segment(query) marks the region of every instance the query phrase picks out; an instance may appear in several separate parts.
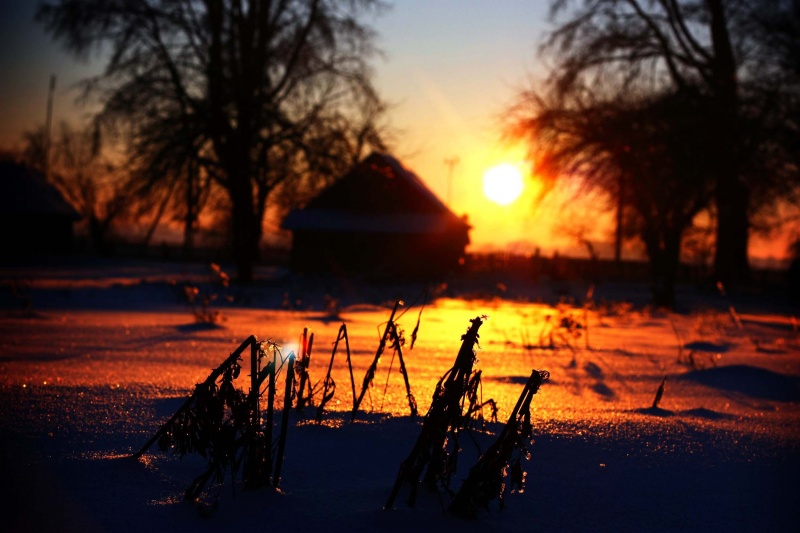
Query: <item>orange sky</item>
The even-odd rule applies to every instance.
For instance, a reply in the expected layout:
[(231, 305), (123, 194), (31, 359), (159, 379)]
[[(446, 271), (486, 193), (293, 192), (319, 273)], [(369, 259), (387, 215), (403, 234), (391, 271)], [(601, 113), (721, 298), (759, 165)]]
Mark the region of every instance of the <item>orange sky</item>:
[[(547, 27), (547, 1), (513, 0), (489, 2), (482, 0), (402, 0), (371, 21), (378, 33), (378, 43), (386, 55), (374, 61), (375, 81), (384, 98), (393, 104), (389, 123), (397, 131), (393, 154), (425, 181), (458, 215), (467, 214), (472, 227), (472, 249), (502, 249), (525, 240), (525, 251), (539, 247), (543, 254), (582, 252), (573, 239), (563, 234), (564, 218), (593, 230), (588, 236), (596, 241), (610, 238), (609, 218), (573, 204), (574, 212), (568, 212), (552, 197), (536, 203), (530, 185), (519, 200), (503, 208), (483, 196), (482, 181), (484, 171), (502, 162), (518, 163), (524, 160), (524, 146), (505, 147), (500, 140), (500, 115), (529, 76), (542, 72), (535, 48)], [(88, 111), (75, 105), (74, 83), (101, 67), (98, 61), (77, 62), (65, 54), (31, 20), (36, 3), (22, 0), (6, 0), (0, 4), (0, 111), (0, 147), (18, 146), (21, 133), (44, 123), (49, 76), (55, 73), (58, 81), (53, 122), (78, 117)], [(754, 239), (751, 252), (758, 256), (783, 256), (789, 236), (775, 239)], [(601, 256), (610, 254), (610, 247), (600, 247)], [(451, 174), (448, 159), (457, 159)], [(592, 221), (588, 226), (580, 218)]]

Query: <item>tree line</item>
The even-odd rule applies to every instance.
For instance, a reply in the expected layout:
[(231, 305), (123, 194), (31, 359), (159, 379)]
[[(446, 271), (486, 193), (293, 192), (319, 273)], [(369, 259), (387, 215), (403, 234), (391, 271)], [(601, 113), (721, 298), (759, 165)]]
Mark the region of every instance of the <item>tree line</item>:
[[(151, 216), (152, 230), (165, 213), (183, 223), (185, 247), (190, 248), (200, 212), (213, 206), (228, 234), (240, 281), (252, 280), (267, 208), (293, 206), (347, 170), (370, 149), (387, 147), (386, 105), (371, 82), (370, 59), (378, 53), (375, 33), (362, 19), (387, 7), (377, 0), (62, 0), (40, 6), (36, 17), (50, 35), (80, 57), (102, 48), (107, 58), (103, 72), (84, 82), (84, 94), (101, 105), (88, 131), (79, 135), (64, 128), (56, 138), (63, 188), (71, 189), (71, 200), (89, 216), (98, 243), (114, 219), (132, 211)], [(714, 222), (714, 279), (730, 287), (749, 281), (748, 236), (762, 215), (781, 201), (798, 204), (800, 153), (800, 0), (550, 0), (552, 28), (540, 49), (541, 63), (549, 65), (549, 77), (520, 90), (505, 116), (505, 135), (526, 141), (538, 176), (548, 180), (577, 182), (583, 191), (604, 194), (616, 212), (616, 256), (627, 239), (642, 242), (653, 270), (653, 297), (657, 304), (672, 305), (682, 244), (702, 213)], [(110, 138), (120, 140), (125, 152), (115, 165), (101, 159), (100, 140)], [(100, 164), (113, 179), (101, 187), (88, 176), (97, 175)], [(42, 155), (41, 133), (29, 136), (30, 151)], [(98, 212), (98, 194), (106, 200)]]
[(701, 211), (712, 216), (715, 231), (713, 269), (715, 280), (729, 287), (749, 282), (751, 273), (748, 261), (748, 237), (757, 217), (781, 200), (798, 204), (798, 167), (800, 163), (800, 2), (793, 0), (587, 0), (580, 2), (553, 0), (550, 13), (556, 25), (542, 45), (542, 55), (552, 62), (547, 81), (521, 91), (507, 115), (507, 134), (527, 141), (539, 174), (548, 180), (576, 180), (585, 191), (601, 191), (617, 211), (617, 259), (622, 240), (633, 237), (643, 243), (653, 271), (653, 298), (656, 304), (673, 305), (676, 273), (683, 241)]
[[(106, 190), (103, 214), (86, 212), (100, 227), (121, 214), (116, 201), (141, 212), (154, 213), (154, 225), (166, 212), (183, 220), (185, 245), (190, 248), (199, 213), (212, 201), (221, 207), (240, 281), (253, 280), (253, 268), (258, 260), (264, 218), (269, 205), (286, 205), (344, 172), (369, 149), (384, 147), (381, 122), (386, 107), (371, 82), (369, 59), (377, 53), (374, 33), (359, 17), (383, 7), (377, 0), (278, 0), (274, 1), (208, 0), (65, 0), (41, 5), (35, 16), (48, 33), (79, 57), (101, 50), (107, 59), (102, 73), (83, 82), (84, 96), (101, 104), (88, 133), (75, 136), (63, 131), (56, 141), (64, 158), (67, 138), (91, 138), (85, 151), (87, 168), (100, 162), (99, 139), (122, 143), (124, 152), (112, 190)], [(73, 165), (61, 165), (74, 189), (80, 189)]]

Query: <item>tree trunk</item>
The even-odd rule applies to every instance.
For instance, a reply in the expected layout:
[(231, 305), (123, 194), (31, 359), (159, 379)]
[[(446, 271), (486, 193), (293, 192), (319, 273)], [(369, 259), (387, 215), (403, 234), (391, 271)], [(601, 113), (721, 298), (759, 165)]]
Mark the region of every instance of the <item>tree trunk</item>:
[(240, 164), (229, 174), (231, 186), (230, 190), (232, 205), (232, 231), (233, 255), (237, 268), (237, 277), (240, 282), (247, 283), (252, 282), (254, 278), (254, 267), (259, 258), (259, 249), (261, 237), (261, 219), (254, 211), (253, 193), (250, 184), (250, 180), (244, 167)]
[(624, 212), (624, 186), (622, 176), (618, 180), (618, 184), (616, 212), (616, 223), (614, 249), (614, 260), (618, 270), (619, 271), (621, 260), (623, 234)]
[(188, 216), (184, 222), (183, 243), (183, 258), (190, 261), (194, 256), (194, 216)]
[(712, 79), (713, 101), (711, 153), (716, 166), (716, 184), (715, 199), (718, 215), (714, 266), (717, 280), (728, 286), (749, 282), (750, 277), (747, 251), (749, 235), (749, 219), (748, 214), (750, 195), (747, 185), (740, 181), (740, 157), (742, 148), (738, 117), (739, 104), (736, 61), (730, 39), (724, 3), (720, 0), (707, 0), (710, 17), (710, 27), (715, 59), (712, 63)]
[(260, 233), (256, 231), (252, 213), (245, 212), (240, 208), (233, 214), (233, 255), (237, 268), (237, 277), (240, 282), (247, 283), (252, 282), (254, 278), (254, 268), (258, 258), (258, 249), (260, 238)]
[(680, 256), (680, 249), (681, 235), (674, 232), (661, 238), (654, 232), (650, 232), (650, 236), (646, 237), (646, 247), (650, 264), (652, 277), (651, 293), (653, 306), (674, 309), (675, 305), (675, 292)]
[(716, 200), (718, 215), (718, 221), (716, 235), (716, 249), (714, 263), (716, 281), (721, 282), (726, 288), (749, 282), (751, 278), (750, 268), (748, 261), (748, 241), (750, 225), (748, 215), (749, 192), (745, 185), (737, 180), (726, 180), (718, 185), (716, 192)]
[(94, 215), (90, 215), (89, 220), (89, 232), (90, 240), (96, 252), (103, 256), (108, 256), (112, 255), (112, 250), (107, 238), (107, 226), (98, 218)]
[(187, 179), (185, 195), (186, 215), (184, 220), (183, 243), (183, 255), (184, 259), (192, 259), (194, 254), (194, 227), (197, 217), (197, 212), (199, 208), (197, 204), (197, 193), (195, 189), (197, 173), (196, 165), (191, 161), (187, 167)]

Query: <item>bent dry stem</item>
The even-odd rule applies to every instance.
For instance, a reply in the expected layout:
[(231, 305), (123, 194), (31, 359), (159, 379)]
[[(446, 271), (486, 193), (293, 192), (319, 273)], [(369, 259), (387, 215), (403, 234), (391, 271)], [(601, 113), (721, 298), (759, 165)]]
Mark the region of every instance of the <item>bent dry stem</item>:
[(380, 358), (386, 347), (388, 341), (392, 340), (392, 347), (400, 360), (401, 370), (403, 374), (405, 382), (407, 397), (409, 404), (410, 412), (412, 417), (417, 416), (416, 402), (411, 392), (410, 385), (406, 371), (401, 347), (403, 343), (398, 333), (395, 321), (395, 316), (399, 307), (404, 304), (399, 299), (395, 304), (380, 341), (374, 358), (366, 372), (363, 380), (361, 390), (354, 404), (351, 420), (355, 420), (358, 409), (362, 402), (367, 390), (371, 387)]
[[(213, 479), (221, 484), (228, 469), (233, 481), (241, 467), (241, 478), (247, 490), (271, 484), (276, 487), (279, 483), (294, 387), (294, 353), (283, 360), (277, 345), (268, 341), (260, 342), (252, 334), (219, 366), (213, 370), (206, 380), (198, 385), (180, 408), (132, 458), (140, 458), (157, 440), (161, 451), (171, 450), (182, 457), (188, 453), (196, 453), (208, 459), (207, 469), (193, 480), (184, 495), (186, 499), (195, 500), (200, 497), (208, 483)], [(272, 436), (274, 420), (274, 401), (279, 357), (282, 363), (288, 361), (281, 433), (273, 476), (273, 463)], [(247, 395), (234, 385), (234, 381), (239, 377), (241, 354), (250, 347), (250, 390)], [(266, 427), (262, 427), (260, 406), (261, 386), (267, 380), (267, 398)], [(260, 369), (265, 343), (273, 349), (272, 360)]]
[(428, 468), (425, 478), (426, 482), (433, 485), (447, 476), (448, 453), (446, 449), (449, 435), (463, 427), (468, 419), (463, 416), (462, 407), (469, 388), (475, 356), (474, 348), (478, 343), (478, 331), (486, 317), (477, 317), (470, 321), (471, 325), (462, 337), (462, 343), (453, 366), (439, 381), (434, 392), (431, 405), (423, 420), (422, 428), (418, 438), (408, 457), (402, 462), (394, 486), (383, 509), (391, 509), (400, 490), (407, 483), (412, 489), (407, 505), (413, 506), (416, 500), (417, 486), (424, 469)]
[(296, 365), (296, 370), (299, 375), (299, 382), (297, 396), (297, 404), (296, 408), (298, 412), (302, 412), (303, 408), (308, 404), (313, 405), (313, 394), (310, 377), (308, 371), (310, 364), (311, 354), (313, 346), (314, 336), (313, 332), (309, 335), (309, 328), (304, 328), (300, 347), (301, 353)]
[(342, 323), (333, 347), (331, 356), (326, 375), (323, 384), (323, 391), (321, 400), (316, 415), (316, 422), (321, 424), (324, 409), (327, 404), (334, 396), (336, 385), (331, 375), (334, 359), (340, 342), (344, 340), (351, 384), (353, 407), (354, 413), (356, 408), (356, 393), (351, 358), (349, 342), (346, 325)]
[(144, 446), (132, 456), (135, 459), (140, 458), (171, 426), (191, 405), (202, 387), (208, 387), (214, 384), (219, 377), (229, 368), (239, 360), (242, 353), (247, 347), (257, 343), (256, 337), (251, 335), (221, 364), (215, 369), (211, 373), (203, 383), (196, 386), (193, 392), (167, 422), (165, 422), (152, 438), (146, 442)]
[[(472, 519), (477, 517), (479, 509), (487, 508), (489, 503), (496, 498), (500, 500), (501, 508), (509, 485), (517, 487), (520, 492), (524, 489), (525, 473), (522, 469), (521, 460), (530, 456), (526, 445), (531, 441), (532, 431), (530, 405), (533, 397), (543, 382), (549, 379), (549, 372), (534, 369), (531, 374), (506, 424), (497, 439), (470, 470), (469, 475), (456, 494), (449, 508), (450, 512), (463, 518)], [(515, 449), (519, 455), (512, 466), (511, 459)], [(509, 484), (505, 480), (510, 467), (512, 473)]]

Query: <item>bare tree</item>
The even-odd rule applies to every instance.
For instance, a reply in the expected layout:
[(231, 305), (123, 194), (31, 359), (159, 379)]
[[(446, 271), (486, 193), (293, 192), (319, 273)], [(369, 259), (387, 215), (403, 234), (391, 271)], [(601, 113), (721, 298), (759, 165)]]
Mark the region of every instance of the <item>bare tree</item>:
[(325, 165), (340, 154), (330, 149), (340, 143), (375, 142), (377, 131), (352, 122), (357, 110), (377, 107), (380, 101), (371, 84), (368, 61), (376, 52), (371, 31), (358, 17), (381, 8), (379, 0), (286, 0), (274, 1), (220, 0), (63, 0), (40, 7), (37, 16), (48, 31), (79, 55), (105, 45), (110, 52), (104, 73), (86, 83), (88, 93), (99, 97), (104, 106), (101, 120), (112, 123), (129, 122), (134, 153), (140, 154), (165, 153), (164, 135), (175, 132), (178, 144), (226, 191), (231, 209), (231, 241), (240, 281), (250, 281), (258, 257), (264, 215), (270, 195), (283, 183), (325, 173)]
[[(785, 101), (788, 93), (780, 90), (767, 97), (769, 83), (756, 74), (767, 69), (783, 71), (777, 57), (769, 54), (765, 33), (754, 31), (759, 16), (771, 2), (753, 0), (587, 0), (578, 4), (563, 0), (554, 0), (550, 6), (554, 18), (568, 12), (567, 19), (549, 35), (542, 50), (552, 54), (555, 63), (548, 85), (551, 94), (568, 96), (581, 93), (602, 91), (605, 95), (646, 94), (681, 91), (685, 94), (694, 93), (705, 111), (696, 121), (705, 120), (704, 158), (715, 163), (705, 169), (714, 183), (714, 201), (717, 213), (715, 272), (718, 279), (730, 285), (749, 278), (747, 250), (751, 211), (765, 198), (775, 198), (775, 186), (786, 183), (782, 175), (769, 172), (759, 162), (767, 145), (774, 145), (776, 140), (765, 130), (754, 130), (751, 123), (773, 105), (772, 96)], [(771, 159), (772, 166), (782, 166), (776, 159)], [(788, 5), (785, 0), (773, 4)]]
[[(63, 121), (57, 133), (50, 143), (49, 179), (86, 220), (89, 239), (96, 251), (103, 254), (110, 253), (109, 234), (115, 223), (125, 216), (131, 202), (129, 191), (128, 175), (100, 154), (98, 132), (90, 127), (78, 131)], [(33, 167), (43, 170), (46, 158), (45, 133), (44, 128), (25, 134), (24, 160)]]
[(644, 97), (628, 97), (624, 100), (595, 100), (592, 95), (582, 94), (547, 99), (535, 93), (528, 93), (513, 112), (512, 135), (528, 138), (532, 158), (537, 162), (537, 173), (547, 179), (569, 176), (581, 184), (581, 189), (598, 191), (619, 202), (625, 231), (636, 236), (644, 243), (652, 271), (653, 302), (657, 305), (674, 307), (674, 292), (682, 238), (694, 218), (710, 201), (713, 184), (705, 178), (707, 169), (697, 165), (698, 152), (702, 152), (705, 132), (695, 127), (694, 118), (703, 110), (695, 106), (693, 98), (680, 92)]
[[(212, 195), (221, 192), (218, 186), (214, 188), (208, 168), (201, 163), (204, 156), (203, 146), (198, 146), (198, 137), (185, 129), (180, 121), (176, 122), (168, 119), (164, 121), (152, 121), (144, 130), (137, 128), (135, 136), (128, 149), (128, 164), (131, 171), (132, 195), (137, 199), (136, 216), (150, 218), (150, 224), (142, 241), (142, 246), (147, 246), (165, 216), (183, 224), (183, 256), (191, 259), (194, 249), (194, 239), (200, 215), (210, 202)], [(143, 126), (143, 122), (136, 121), (137, 125)]]
[(292, 209), (303, 206), (319, 192), (349, 171), (367, 155), (367, 149), (386, 150), (385, 141), (391, 129), (381, 121), (387, 106), (381, 102), (372, 102), (355, 111), (353, 115), (335, 127), (325, 126), (316, 141), (318, 148), (315, 152), (319, 157), (303, 171), (296, 171), (297, 179), (283, 181), (273, 194), (276, 215), (281, 218)]
[(800, 188), (798, 184), (798, 170), (800, 166), (800, 0), (774, 0), (763, 5), (753, 18), (749, 31), (763, 44), (759, 51), (761, 59), (755, 64), (747, 93), (749, 97), (744, 103), (744, 112), (750, 134), (745, 138), (755, 154), (751, 162), (751, 172), (755, 175), (775, 178), (758, 181), (765, 186), (755, 188), (757, 210), (754, 217), (754, 229), (769, 234), (776, 225), (791, 223), (800, 209)]

